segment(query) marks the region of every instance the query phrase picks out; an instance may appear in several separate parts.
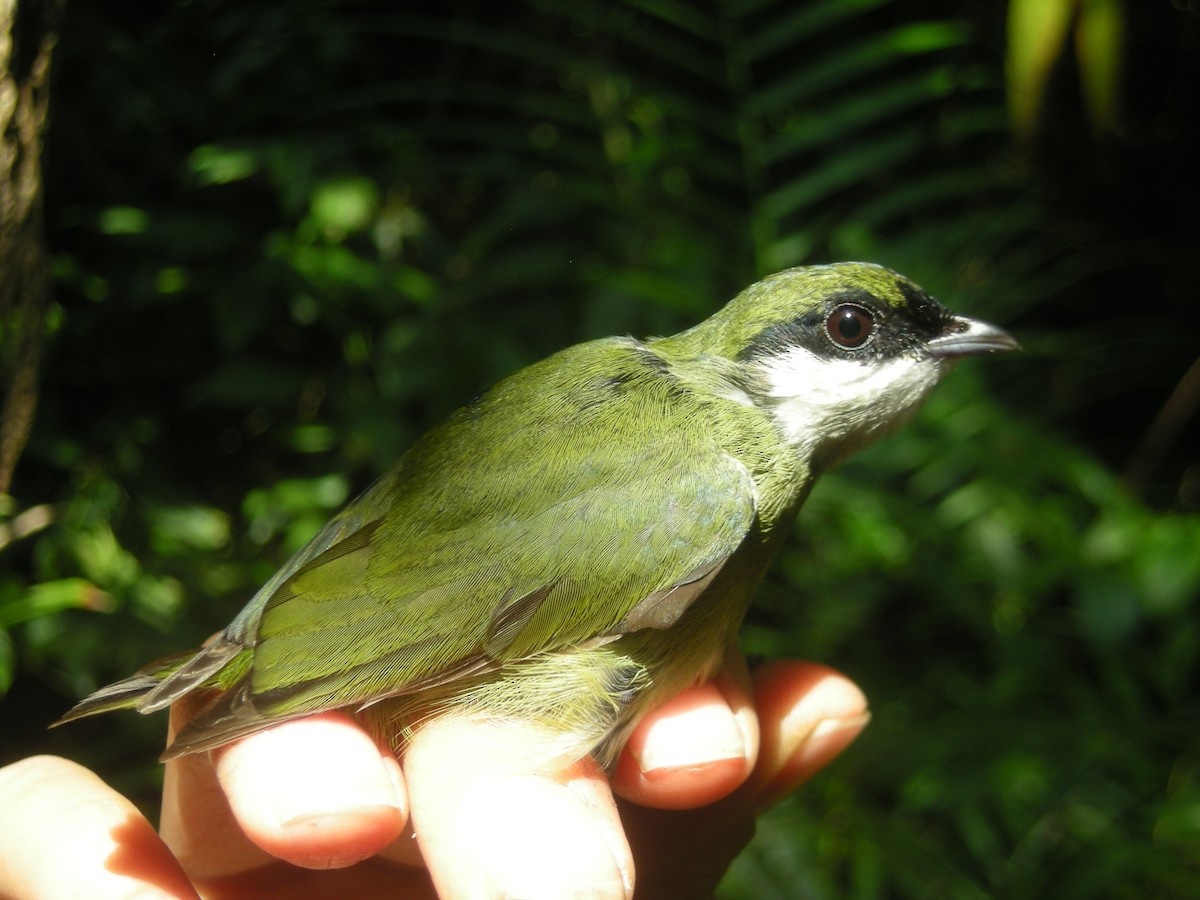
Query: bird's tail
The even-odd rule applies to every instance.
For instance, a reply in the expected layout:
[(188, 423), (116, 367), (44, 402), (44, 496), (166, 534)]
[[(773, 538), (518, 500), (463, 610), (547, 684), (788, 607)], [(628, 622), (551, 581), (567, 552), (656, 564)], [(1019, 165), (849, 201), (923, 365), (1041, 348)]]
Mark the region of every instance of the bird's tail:
[(220, 633), (197, 651), (190, 651), (149, 664), (127, 678), (102, 688), (84, 699), (54, 723), (51, 728), (83, 717), (118, 709), (133, 708), (144, 715), (160, 710), (194, 689), (202, 687), (226, 688), (242, 674), (249, 665), (250, 652), (239, 643)]
[(79, 702), (49, 727), (55, 727), (85, 717), (114, 710), (138, 707), (144, 697), (151, 692), (161, 683), (181, 668), (196, 654), (193, 650), (150, 663), (126, 678), (101, 688)]

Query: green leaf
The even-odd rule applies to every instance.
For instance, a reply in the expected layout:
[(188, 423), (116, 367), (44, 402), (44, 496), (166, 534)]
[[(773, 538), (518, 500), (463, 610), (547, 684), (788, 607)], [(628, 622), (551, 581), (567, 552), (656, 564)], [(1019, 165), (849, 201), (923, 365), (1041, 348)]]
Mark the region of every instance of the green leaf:
[(187, 161), (188, 168), (201, 185), (226, 184), (243, 180), (250, 177), (259, 171), (260, 163), (255, 153), (249, 150), (215, 144), (210, 144), (199, 147), (192, 151)]
[(98, 217), (97, 226), (100, 232), (110, 235), (138, 235), (147, 231), (150, 223), (150, 217), (145, 210), (129, 206), (114, 206), (103, 210)]
[(77, 608), (98, 611), (108, 611), (114, 607), (110, 597), (89, 580), (81, 578), (65, 578), (33, 585), (22, 596), (4, 601), (0, 606), (0, 630), (16, 625), (47, 617), (67, 609)]

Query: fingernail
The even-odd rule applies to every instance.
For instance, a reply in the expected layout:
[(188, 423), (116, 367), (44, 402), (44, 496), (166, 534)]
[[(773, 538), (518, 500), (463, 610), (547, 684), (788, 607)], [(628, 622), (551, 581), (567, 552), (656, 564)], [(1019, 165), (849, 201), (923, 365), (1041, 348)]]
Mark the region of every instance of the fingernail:
[(840, 718), (832, 718), (819, 721), (812, 729), (807, 741), (811, 742), (816, 739), (852, 728), (860, 730), (871, 720), (871, 712), (865, 712), (859, 715)]
[(729, 708), (723, 704), (701, 704), (663, 716), (649, 728), (641, 745), (629, 749), (642, 772), (648, 776), (657, 771), (665, 771), (729, 760), (743, 760), (746, 750), (743, 734)]
[(858, 715), (820, 720), (814, 725), (790, 729), (785, 722), (780, 744), (780, 756), (787, 761), (767, 783), (760, 795), (760, 803), (764, 808), (797, 788), (836, 757), (857, 737), (870, 721), (872, 715), (867, 711)]
[(313, 824), (328, 819), (366, 817), (371, 818), (385, 811), (389, 815), (399, 812), (404, 813), (407, 805), (401, 789), (402, 779), (398, 764), (392, 757), (379, 757), (379, 770), (372, 772), (366, 765), (356, 773), (343, 772), (342, 777), (311, 780), (300, 790), (276, 794), (275, 815), (280, 827), (287, 829), (318, 827)]
[(290, 803), (282, 801), (275, 811), (281, 827), (289, 828), (331, 818), (344, 816), (353, 817), (363, 815), (372, 816), (382, 811), (392, 814), (405, 811), (406, 805), (398, 783), (384, 762), (385, 776), (380, 779), (366, 777), (361, 780), (350, 780), (331, 785), (329, 791), (314, 792), (311, 787), (302, 796), (301, 805), (294, 809), (289, 809)]
[(403, 812), (407, 811), (408, 805), (407, 789), (404, 782), (402, 769), (398, 760), (387, 751), (381, 757), (381, 761), (391, 788), (391, 800), (395, 807)]
[[(369, 818), (382, 814), (390, 816), (395, 811), (406, 812), (407, 800), (401, 768), (397, 760), (389, 755), (380, 757), (380, 763), (383, 770), (383, 780), (368, 776), (351, 784), (344, 783), (336, 787), (332, 796), (317, 799), (332, 801), (328, 804), (321, 802), (308, 802), (296, 815), (283, 819), (280, 824), (282, 828), (311, 830), (324, 827), (323, 823), (337, 820), (342, 822), (354, 818)], [(390, 791), (384, 788), (385, 782)]]
[(786, 724), (784, 731), (784, 746), (792, 744), (790, 751), (785, 754), (795, 760), (806, 760), (825, 755), (831, 748), (839, 751), (863, 730), (871, 718), (871, 713), (866, 711), (858, 715), (824, 719), (809, 727), (803, 732), (790, 732)]
[(280, 828), (289, 832), (315, 835), (324, 831), (346, 831), (351, 829), (354, 823), (371, 821), (381, 817), (390, 819), (396, 811), (396, 807), (387, 804), (365, 804), (355, 807), (344, 806), (328, 811), (309, 811), (299, 814), (280, 823)]

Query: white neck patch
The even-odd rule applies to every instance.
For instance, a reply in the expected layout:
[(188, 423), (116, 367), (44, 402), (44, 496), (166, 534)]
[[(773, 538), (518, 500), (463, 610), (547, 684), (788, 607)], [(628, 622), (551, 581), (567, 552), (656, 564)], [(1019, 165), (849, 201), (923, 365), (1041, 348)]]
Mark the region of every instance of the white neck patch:
[(848, 438), (856, 447), (890, 431), (914, 411), (948, 368), (943, 359), (906, 355), (889, 360), (867, 359), (863, 360), (822, 358), (801, 347), (793, 347), (759, 365), (768, 389), (759, 402), (773, 412), (783, 429), (787, 440), (807, 459), (824, 445), (831, 450)]

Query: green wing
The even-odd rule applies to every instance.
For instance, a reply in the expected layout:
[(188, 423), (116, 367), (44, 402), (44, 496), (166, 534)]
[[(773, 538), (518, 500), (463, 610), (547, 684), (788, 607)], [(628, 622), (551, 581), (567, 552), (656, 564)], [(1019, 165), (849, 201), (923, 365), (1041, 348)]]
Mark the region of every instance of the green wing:
[(680, 388), (658, 359), (633, 341), (613, 339), (573, 348), (515, 375), (429, 433), (377, 484), (337, 518), (269, 582), (221, 637), (143, 699), (158, 705), (202, 682), (229, 688), (178, 737), (171, 754), (204, 749), (275, 721), (325, 709), (358, 705), (491, 670), (507, 662), (675, 621), (745, 538), (754, 517), (754, 485), (745, 467), (722, 449), (706, 405), (712, 400)]

